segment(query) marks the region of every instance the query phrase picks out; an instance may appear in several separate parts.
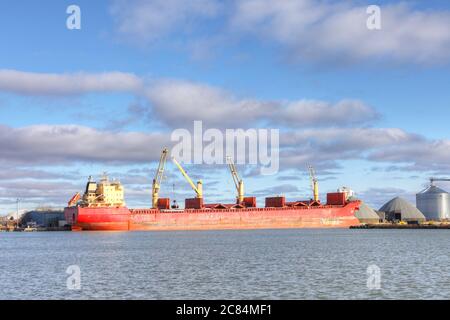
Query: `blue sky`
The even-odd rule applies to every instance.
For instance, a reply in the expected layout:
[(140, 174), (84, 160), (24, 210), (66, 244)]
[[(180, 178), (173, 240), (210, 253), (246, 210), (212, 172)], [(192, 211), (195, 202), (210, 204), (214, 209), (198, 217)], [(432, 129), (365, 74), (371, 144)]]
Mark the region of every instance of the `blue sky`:
[[(282, 131), (281, 170), (276, 176), (265, 177), (251, 174), (251, 168), (243, 168), (248, 194), (282, 193), (292, 199), (310, 197), (309, 183), (305, 170), (306, 162), (316, 166), (322, 194), (343, 185), (351, 186), (360, 197), (377, 208), (397, 194), (412, 200), (431, 175), (448, 175), (450, 156), (447, 151), (450, 144), (448, 121), (450, 114), (450, 4), (446, 1), (380, 1), (382, 30), (372, 32), (365, 27), (366, 9), (373, 1), (327, 1), (295, 0), (280, 2), (261, 0), (220, 2), (214, 0), (172, 1), (21, 1), (1, 1), (0, 6), (0, 133), (0, 171), (0, 214), (13, 210), (15, 199), (20, 196), (24, 207), (31, 208), (40, 205), (62, 206), (72, 194), (82, 189), (87, 176), (106, 171), (124, 181), (129, 206), (150, 206), (150, 184), (160, 149), (173, 130), (180, 127), (191, 128), (193, 120), (203, 120), (207, 126), (215, 127), (218, 121), (208, 113), (220, 112), (227, 127), (259, 128), (262, 123)], [(212, 202), (233, 200), (234, 190), (226, 166), (212, 168), (187, 165), (191, 173), (205, 179), (205, 196)], [(170, 165), (164, 195), (181, 199), (192, 194), (188, 186)], [(250, 121), (234, 120), (241, 104), (251, 100), (261, 109), (268, 103), (276, 105), (275, 119), (262, 113), (241, 113)], [(68, 30), (66, 9), (71, 3), (81, 7), (81, 30)], [(98, 89), (101, 74), (110, 81), (108, 88)], [(314, 111), (318, 104), (326, 111), (318, 118)], [(292, 119), (283, 114), (289, 107), (295, 111)], [(176, 98), (181, 92), (189, 103), (182, 103)], [(330, 119), (333, 112), (342, 113)]]

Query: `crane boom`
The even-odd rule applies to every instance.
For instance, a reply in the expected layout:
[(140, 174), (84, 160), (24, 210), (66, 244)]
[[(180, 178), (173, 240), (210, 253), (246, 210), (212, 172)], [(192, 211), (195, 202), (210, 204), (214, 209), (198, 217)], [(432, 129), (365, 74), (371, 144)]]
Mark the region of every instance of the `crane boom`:
[(196, 196), (197, 198), (201, 198), (203, 197), (202, 190), (202, 182), (200, 179), (197, 183), (197, 187), (180, 164), (173, 156), (172, 159), (172, 160), (177, 167), (180, 171), (184, 177), (190, 185), (192, 189), (196, 192)]
[(68, 202), (68, 206), (70, 207), (75, 205), (81, 198), (81, 196), (79, 192), (77, 192)]
[(244, 183), (237, 171), (235, 164), (233, 163), (232, 158), (228, 156), (227, 159), (228, 165), (236, 188), (237, 194), (237, 201), (240, 205), (244, 200)]
[(312, 191), (313, 189), (313, 195), (314, 201), (319, 201), (319, 194), (318, 181), (315, 174), (315, 171), (312, 165), (309, 165), (308, 168), (310, 176)]
[(162, 181), (165, 167), (165, 165), (168, 153), (169, 152), (167, 148), (164, 148), (161, 153), (159, 164), (152, 184), (152, 206), (153, 208), (157, 208), (158, 203), (160, 186)]

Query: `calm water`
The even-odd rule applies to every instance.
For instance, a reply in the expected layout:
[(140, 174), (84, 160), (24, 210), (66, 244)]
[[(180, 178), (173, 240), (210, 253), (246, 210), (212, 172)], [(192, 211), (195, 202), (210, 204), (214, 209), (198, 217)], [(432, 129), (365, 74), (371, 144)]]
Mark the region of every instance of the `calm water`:
[[(450, 234), (448, 230), (304, 230), (287, 230), (175, 232), (80, 233), (62, 232), (34, 233), (0, 233), (0, 299), (6, 299), (189, 299), (393, 299), (425, 299), (450, 299)], [(79, 265), (81, 272), (81, 290), (68, 290), (66, 269), (71, 265)], [(367, 286), (367, 266), (376, 264), (381, 270), (381, 290), (369, 290)]]

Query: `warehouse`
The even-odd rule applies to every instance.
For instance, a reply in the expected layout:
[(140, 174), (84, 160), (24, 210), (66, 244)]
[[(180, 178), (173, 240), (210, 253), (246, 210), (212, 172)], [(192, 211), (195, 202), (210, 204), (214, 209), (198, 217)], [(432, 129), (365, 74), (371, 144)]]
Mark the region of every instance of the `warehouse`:
[(30, 211), (25, 213), (22, 217), (20, 221), (20, 226), (35, 225), (41, 227), (57, 227), (65, 224), (64, 220), (65, 220), (63, 211), (51, 210), (36, 210)]

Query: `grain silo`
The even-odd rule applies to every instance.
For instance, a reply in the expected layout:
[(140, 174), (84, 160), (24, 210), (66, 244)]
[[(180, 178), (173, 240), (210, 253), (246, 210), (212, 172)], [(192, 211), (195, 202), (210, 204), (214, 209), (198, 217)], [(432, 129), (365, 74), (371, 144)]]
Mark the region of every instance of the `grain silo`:
[(449, 193), (442, 189), (432, 184), (424, 190), (416, 194), (416, 205), (419, 210), (424, 214), (427, 220), (432, 220), (436, 221), (450, 219), (450, 198)]

